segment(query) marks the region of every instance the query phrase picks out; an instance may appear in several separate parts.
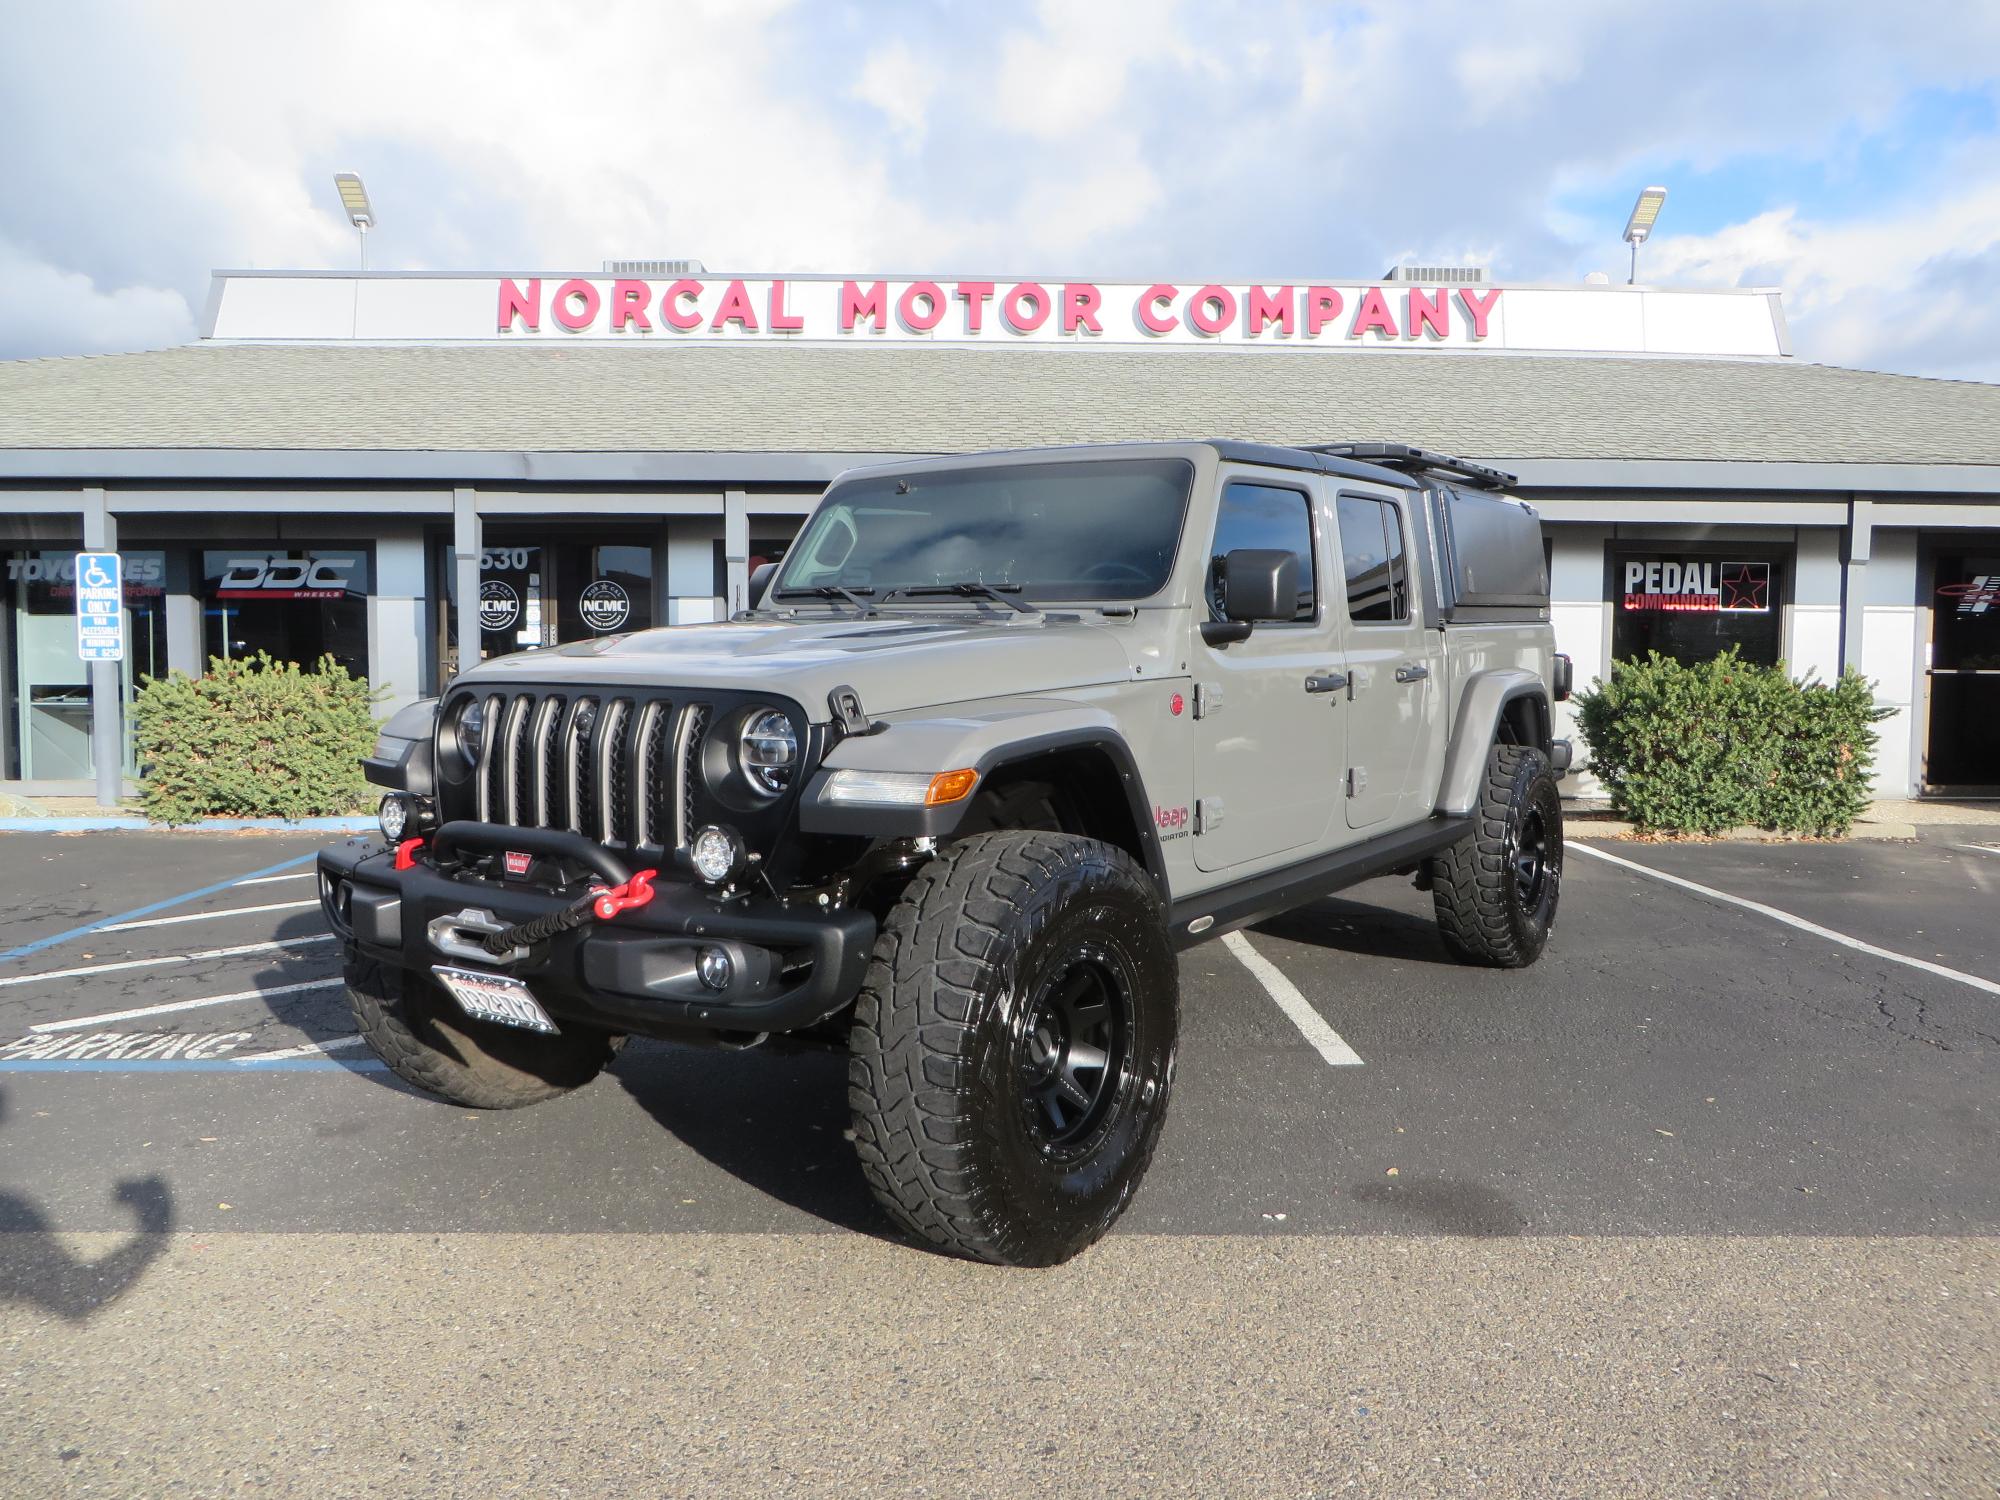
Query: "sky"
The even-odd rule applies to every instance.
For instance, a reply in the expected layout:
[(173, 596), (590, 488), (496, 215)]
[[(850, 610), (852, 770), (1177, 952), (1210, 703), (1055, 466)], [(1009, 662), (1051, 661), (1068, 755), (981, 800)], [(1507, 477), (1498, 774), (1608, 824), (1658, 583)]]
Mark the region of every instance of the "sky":
[(1640, 277), (1659, 284), (1782, 287), (1797, 354), (1815, 362), (2000, 382), (2000, 4), (1993, 0), (1680, 0), (1392, 0), (1347, 4), (1105, 0), (563, 4), (470, 0), (112, 3), (0, 0), (0, 358), (158, 347), (194, 339), (213, 268), (350, 268), (357, 248), (330, 181), (338, 169), (364, 176), (380, 222), (367, 248), (373, 269), (595, 271), (605, 259), (692, 257), (725, 271), (972, 274), (1186, 282), (1366, 279), (1399, 262), (1485, 265), (1495, 280), (1572, 282), (1595, 270), (1625, 279), (1622, 227), (1638, 187), (1659, 182), (1671, 193)]

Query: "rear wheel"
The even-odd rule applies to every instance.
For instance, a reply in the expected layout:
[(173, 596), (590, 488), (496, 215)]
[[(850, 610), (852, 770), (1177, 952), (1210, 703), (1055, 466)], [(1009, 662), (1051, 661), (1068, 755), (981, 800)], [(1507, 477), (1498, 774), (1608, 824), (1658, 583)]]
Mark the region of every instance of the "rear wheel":
[(345, 973), (350, 1006), (370, 1047), (401, 1079), (454, 1103), (481, 1109), (514, 1109), (568, 1093), (596, 1078), (625, 1039), (604, 1032), (570, 1031), (550, 1036), (474, 1021), (463, 1015), (428, 977), (350, 954)]
[(1548, 758), (1534, 747), (1500, 744), (1491, 750), (1471, 833), (1432, 862), (1432, 890), (1437, 921), (1447, 949), (1464, 963), (1506, 968), (1525, 967), (1541, 956), (1557, 913), (1564, 856), (1561, 798)]
[(1005, 1265), (1052, 1265), (1098, 1240), (1123, 1211), (1150, 1161), (1163, 1120), (1176, 1056), (1178, 978), (1157, 893), (1143, 871), (1124, 852), (1091, 839), (1045, 832), (998, 832), (965, 839), (923, 869), (888, 916), (859, 1000), (851, 1039), (850, 1099), (862, 1168), (880, 1203), (903, 1228), (945, 1251)]

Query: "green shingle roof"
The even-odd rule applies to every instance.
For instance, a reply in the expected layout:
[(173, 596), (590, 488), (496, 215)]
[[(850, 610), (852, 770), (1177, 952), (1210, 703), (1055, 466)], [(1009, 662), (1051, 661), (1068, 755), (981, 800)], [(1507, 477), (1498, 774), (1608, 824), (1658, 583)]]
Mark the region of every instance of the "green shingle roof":
[(1887, 375), (1790, 362), (1380, 352), (1071, 350), (893, 347), (195, 346), (157, 352), (0, 362), (0, 449), (312, 449), (540, 452), (893, 452), (1217, 435), (1275, 441), (1394, 440), (1497, 459), (1637, 459), (2000, 465), (2000, 386)]

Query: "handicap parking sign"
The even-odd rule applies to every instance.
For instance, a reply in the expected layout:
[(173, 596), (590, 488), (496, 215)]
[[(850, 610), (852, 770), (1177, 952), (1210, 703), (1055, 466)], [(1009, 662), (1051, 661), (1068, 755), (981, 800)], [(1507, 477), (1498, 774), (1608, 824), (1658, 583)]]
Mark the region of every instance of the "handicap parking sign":
[(75, 556), (75, 592), (79, 657), (86, 661), (122, 661), (126, 653), (121, 560), (117, 553), (85, 553)]

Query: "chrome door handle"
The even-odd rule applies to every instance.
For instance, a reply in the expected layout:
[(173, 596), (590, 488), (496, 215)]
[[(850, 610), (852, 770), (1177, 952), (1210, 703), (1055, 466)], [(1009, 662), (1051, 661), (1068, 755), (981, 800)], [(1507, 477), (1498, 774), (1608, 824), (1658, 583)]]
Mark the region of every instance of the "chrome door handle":
[(1314, 694), (1339, 692), (1347, 686), (1348, 678), (1345, 673), (1334, 671), (1326, 673), (1310, 675), (1305, 678), (1305, 692)]
[(1396, 669), (1394, 676), (1397, 683), (1409, 683), (1422, 680), (1430, 676), (1430, 668), (1420, 664), (1404, 664)]

